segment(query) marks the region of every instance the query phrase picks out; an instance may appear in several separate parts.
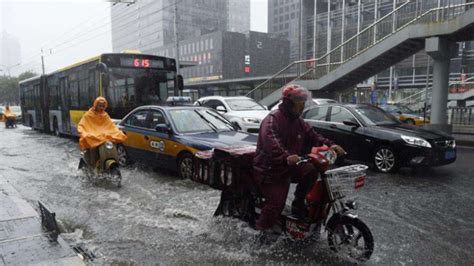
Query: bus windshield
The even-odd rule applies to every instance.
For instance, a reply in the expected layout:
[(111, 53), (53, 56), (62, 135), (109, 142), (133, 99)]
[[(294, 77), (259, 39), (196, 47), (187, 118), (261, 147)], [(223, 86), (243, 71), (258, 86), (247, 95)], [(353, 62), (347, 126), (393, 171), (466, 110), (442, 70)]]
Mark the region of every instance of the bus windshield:
[(146, 69), (142, 68), (138, 69), (128, 68), (109, 68), (108, 74), (109, 78), (109, 83), (105, 93), (111, 108), (126, 107), (135, 107), (140, 105), (153, 104), (159, 104), (167, 99), (169, 90), (173, 90), (174, 86), (174, 72), (154, 69)]

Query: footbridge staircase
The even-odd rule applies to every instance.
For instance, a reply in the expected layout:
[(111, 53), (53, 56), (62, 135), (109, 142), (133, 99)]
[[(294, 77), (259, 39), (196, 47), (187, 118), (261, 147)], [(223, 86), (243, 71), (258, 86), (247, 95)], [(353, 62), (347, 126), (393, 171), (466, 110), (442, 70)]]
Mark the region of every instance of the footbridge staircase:
[(281, 90), (286, 84), (295, 83), (302, 85), (311, 90), (333, 91), (350, 88), (425, 48), (426, 40), (433, 37), (439, 37), (454, 42), (474, 40), (474, 3), (469, 3), (439, 7), (420, 12), (416, 8), (416, 1), (407, 1), (342, 43), (319, 58), (297, 61), (292, 63), (248, 93), (247, 96), (254, 98), (264, 105), (272, 106), (280, 99)]

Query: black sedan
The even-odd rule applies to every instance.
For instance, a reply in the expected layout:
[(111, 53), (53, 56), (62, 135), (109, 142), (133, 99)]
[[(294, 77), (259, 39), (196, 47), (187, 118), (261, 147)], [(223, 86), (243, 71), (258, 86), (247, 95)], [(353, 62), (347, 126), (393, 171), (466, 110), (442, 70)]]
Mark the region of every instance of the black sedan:
[(312, 106), (304, 111), (303, 118), (314, 127), (317, 132), (341, 145), (348, 153), (347, 158), (373, 163), (377, 170), (384, 172), (394, 172), (403, 166), (415, 167), (420, 166), (437, 166), (449, 164), (456, 160), (456, 147), (455, 140), (450, 136), (440, 131), (430, 130), (401, 123), (398, 119), (379, 108), (371, 105), (355, 104), (331, 104), (320, 106)]

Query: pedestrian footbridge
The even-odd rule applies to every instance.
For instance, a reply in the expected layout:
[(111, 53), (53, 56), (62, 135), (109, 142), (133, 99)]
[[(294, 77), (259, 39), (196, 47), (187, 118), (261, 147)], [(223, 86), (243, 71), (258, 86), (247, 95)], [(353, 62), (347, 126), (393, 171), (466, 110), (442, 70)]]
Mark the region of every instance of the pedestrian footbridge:
[[(277, 102), (281, 96), (281, 88), (290, 83), (296, 83), (304, 86), (310, 90), (333, 91), (350, 88), (423, 49), (434, 59), (434, 75), (433, 88), (444, 87), (442, 95), (433, 95), (433, 104), (438, 105), (441, 97), (446, 105), (448, 79), (449, 75), (449, 60), (456, 50), (455, 42), (474, 40), (474, 3), (468, 3), (435, 8), (420, 13), (415, 9), (416, 1), (407, 1), (369, 26), (319, 58), (294, 62), (258, 86), (248, 94), (262, 104), (270, 107)], [(443, 117), (446, 109), (440, 111)]]

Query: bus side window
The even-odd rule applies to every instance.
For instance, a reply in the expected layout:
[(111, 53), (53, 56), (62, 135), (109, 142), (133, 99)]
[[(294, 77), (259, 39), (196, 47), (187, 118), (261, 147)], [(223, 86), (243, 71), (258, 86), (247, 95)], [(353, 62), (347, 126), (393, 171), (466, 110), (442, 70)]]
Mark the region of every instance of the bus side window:
[(68, 77), (64, 77), (60, 79), (60, 92), (61, 98), (60, 96), (61, 102), (65, 105), (63, 106), (69, 107), (70, 105), (70, 99), (68, 94), (69, 92), (69, 86)]
[(93, 100), (98, 96), (98, 87), (96, 84), (96, 74), (95, 67), (94, 69), (90, 69), (88, 73), (88, 86), (89, 98)]

